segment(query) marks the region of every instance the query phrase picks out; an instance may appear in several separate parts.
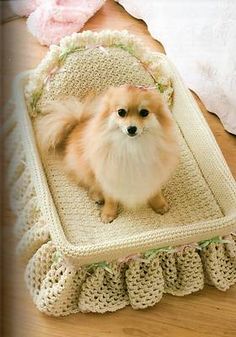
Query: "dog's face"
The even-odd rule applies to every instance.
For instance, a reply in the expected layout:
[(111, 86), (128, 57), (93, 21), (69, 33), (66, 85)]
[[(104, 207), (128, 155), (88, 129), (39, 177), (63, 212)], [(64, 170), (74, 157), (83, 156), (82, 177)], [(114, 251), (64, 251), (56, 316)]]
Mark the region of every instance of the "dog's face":
[(104, 109), (106, 117), (108, 117), (109, 125), (110, 129), (118, 129), (126, 136), (134, 139), (139, 136), (148, 131), (160, 129), (162, 124), (166, 122), (169, 117), (164, 106), (162, 99), (156, 89), (148, 89), (140, 87), (136, 87), (131, 85), (124, 85), (122, 86), (108, 89), (104, 97), (104, 103), (106, 108)]

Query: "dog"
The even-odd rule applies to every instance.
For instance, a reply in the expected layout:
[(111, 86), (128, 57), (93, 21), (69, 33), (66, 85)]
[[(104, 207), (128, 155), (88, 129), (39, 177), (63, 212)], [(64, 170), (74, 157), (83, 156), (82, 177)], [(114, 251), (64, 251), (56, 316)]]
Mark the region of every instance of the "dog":
[(164, 214), (170, 208), (161, 191), (162, 187), (168, 180), (176, 168), (179, 158), (179, 149), (173, 117), (166, 103), (157, 89), (130, 85), (123, 85), (118, 87), (110, 87), (103, 93), (93, 98), (89, 97), (83, 103), (72, 97), (60, 101), (53, 101), (44, 108), (42, 116), (36, 119), (36, 132), (39, 145), (42, 151), (48, 152), (52, 150), (61, 153), (66, 172), (77, 184), (87, 189), (91, 198), (98, 203), (103, 205), (101, 212), (101, 220), (105, 223), (112, 222), (118, 215), (118, 208), (119, 204), (126, 208), (135, 208), (147, 203), (156, 213)]

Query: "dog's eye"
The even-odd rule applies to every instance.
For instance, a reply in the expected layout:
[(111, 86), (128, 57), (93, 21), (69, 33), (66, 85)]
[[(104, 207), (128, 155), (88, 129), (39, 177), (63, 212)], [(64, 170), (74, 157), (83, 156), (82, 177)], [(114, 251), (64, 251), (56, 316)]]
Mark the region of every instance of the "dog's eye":
[(149, 112), (147, 109), (141, 109), (140, 112), (139, 112), (142, 117), (144, 117), (148, 116)]
[(125, 116), (127, 112), (126, 110), (121, 108), (122, 109), (118, 109), (118, 111), (117, 111), (119, 116), (121, 117), (125, 117)]

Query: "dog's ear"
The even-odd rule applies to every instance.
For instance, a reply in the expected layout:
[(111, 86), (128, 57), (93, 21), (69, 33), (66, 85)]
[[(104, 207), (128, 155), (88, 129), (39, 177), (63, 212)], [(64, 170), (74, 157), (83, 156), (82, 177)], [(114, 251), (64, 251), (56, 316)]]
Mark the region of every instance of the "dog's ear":
[(104, 90), (103, 94), (104, 96), (108, 96), (112, 94), (113, 94), (116, 89), (116, 87), (114, 86), (109, 86), (108, 88)]
[(114, 91), (114, 87), (109, 87), (109, 88), (103, 91), (97, 98), (93, 103), (93, 110), (99, 113), (98, 114), (101, 118), (103, 115), (103, 118), (109, 115), (110, 106), (111, 98), (113, 95)]
[(111, 86), (109, 87), (102, 93), (101, 98), (102, 96), (102, 98), (101, 102), (102, 101), (107, 104), (112, 103), (114, 98), (117, 96), (117, 92), (119, 87)]
[(126, 83), (121, 85), (118, 87), (126, 90), (128, 90), (126, 91), (133, 90), (135, 88), (139, 87), (135, 85), (130, 83)]
[(82, 100), (83, 105), (88, 107), (92, 105), (91, 104), (98, 96), (97, 92), (95, 90), (91, 90), (86, 94), (87, 95), (83, 97)]

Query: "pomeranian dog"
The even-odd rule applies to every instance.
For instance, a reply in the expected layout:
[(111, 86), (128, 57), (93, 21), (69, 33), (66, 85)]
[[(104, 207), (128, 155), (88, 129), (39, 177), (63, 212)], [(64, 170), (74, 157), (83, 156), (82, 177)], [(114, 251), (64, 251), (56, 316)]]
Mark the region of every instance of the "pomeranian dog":
[(178, 145), (173, 118), (169, 109), (162, 97), (156, 89), (129, 85), (123, 85), (119, 87), (111, 87), (98, 97), (88, 98), (82, 103), (75, 98), (69, 98), (63, 101), (54, 101), (45, 108), (42, 117), (37, 119), (36, 126), (37, 138), (42, 151), (48, 151), (53, 150), (61, 153), (64, 166), (67, 172), (77, 184), (88, 189), (90, 197), (103, 206), (101, 212), (101, 220), (105, 223), (112, 222), (118, 215), (118, 204), (131, 208), (148, 203), (155, 212), (162, 214), (168, 211), (169, 207), (167, 202), (162, 194), (161, 189), (170, 177), (178, 163), (179, 153)]

